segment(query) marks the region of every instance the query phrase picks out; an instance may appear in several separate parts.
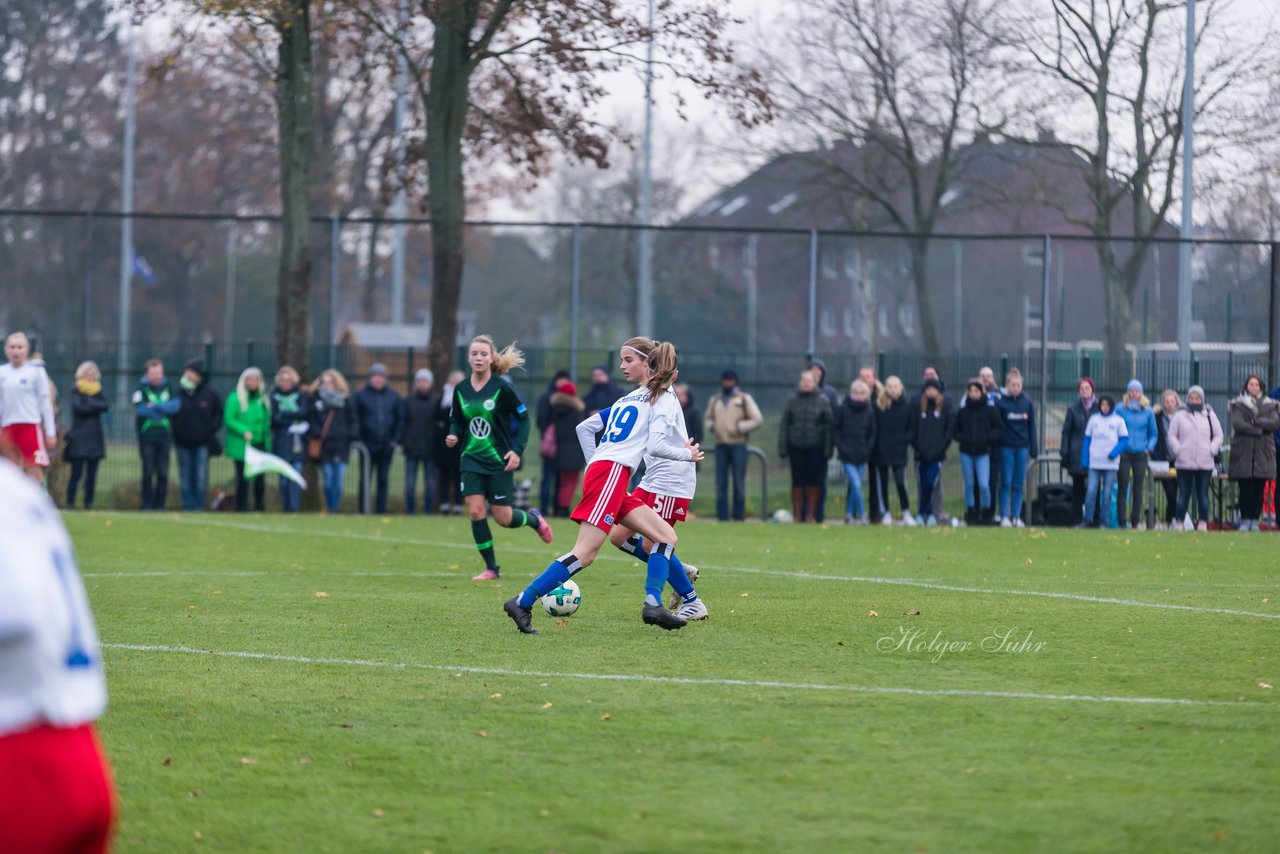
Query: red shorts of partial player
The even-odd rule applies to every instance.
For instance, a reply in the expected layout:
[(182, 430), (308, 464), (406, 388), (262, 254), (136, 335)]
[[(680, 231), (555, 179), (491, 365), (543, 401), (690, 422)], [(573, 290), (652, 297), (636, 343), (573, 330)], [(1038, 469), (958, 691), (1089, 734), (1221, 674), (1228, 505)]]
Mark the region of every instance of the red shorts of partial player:
[(21, 454), (23, 467), (29, 468), (36, 465), (35, 461), (37, 452), (43, 449), (40, 432), (40, 425), (29, 423), (10, 424), (2, 429), (3, 435), (18, 448)]
[(637, 489), (631, 495), (646, 506), (650, 507), (665, 521), (673, 526), (678, 522), (686, 521), (690, 499), (657, 494), (643, 489)]
[(93, 727), (87, 724), (76, 727), (60, 728), (44, 725), (0, 737), (0, 844), (0, 852), (107, 852), (116, 810), (109, 770)]
[(571, 514), (573, 520), (596, 526), (607, 533), (614, 525), (631, 512), (644, 504), (627, 492), (631, 473), (630, 468), (611, 460), (602, 460), (588, 464), (583, 481), (583, 497)]

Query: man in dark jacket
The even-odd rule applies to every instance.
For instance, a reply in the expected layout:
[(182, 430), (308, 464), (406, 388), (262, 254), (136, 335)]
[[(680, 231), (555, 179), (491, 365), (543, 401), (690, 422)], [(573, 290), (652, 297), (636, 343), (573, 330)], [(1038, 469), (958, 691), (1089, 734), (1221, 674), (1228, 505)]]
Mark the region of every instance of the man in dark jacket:
[(369, 450), (373, 471), (376, 476), (375, 513), (386, 514), (389, 471), (400, 426), (401, 397), (387, 385), (387, 369), (381, 362), (372, 364), (368, 384), (355, 395), (355, 402), (359, 438)]
[(862, 484), (866, 480), (867, 466), (876, 444), (877, 424), (876, 412), (870, 400), (871, 390), (867, 383), (859, 379), (852, 383), (849, 395), (834, 412), (834, 440), (838, 455), (848, 479), (848, 491), (846, 503), (846, 524), (865, 524), (868, 520), (862, 496)]
[(594, 367), (591, 375), (592, 387), (581, 397), (586, 409), (586, 415), (589, 416), (608, 408), (624, 394), (624, 390), (612, 382), (607, 365), (600, 364)]
[(179, 409), (172, 419), (173, 440), (179, 471), (181, 500), (184, 511), (199, 511), (204, 509), (207, 488), (209, 459), (212, 445), (217, 441), (217, 434), (223, 423), (223, 399), (208, 385), (205, 365), (200, 359), (192, 359), (186, 363), (179, 381)]
[[(549, 456), (543, 453), (540, 441), (540, 453), (542, 464), (538, 508), (544, 517), (551, 515), (557, 490), (558, 474), (554, 452)], [(536, 401), (536, 425), (540, 433), (540, 437), (545, 437), (546, 432), (553, 427), (553, 415), (551, 409), (551, 398), (555, 394), (557, 385), (562, 381), (571, 381), (572, 377), (566, 369), (557, 370), (546, 390)]]
[(170, 447), (172, 443), (172, 418), (179, 411), (180, 403), (173, 393), (160, 360), (152, 359), (145, 364), (145, 374), (131, 398), (135, 408), (139, 451), (142, 465), (141, 504), (143, 510), (164, 510), (167, 491)]
[(418, 469), (422, 469), (424, 482), (423, 503), (423, 513), (433, 513), (435, 471), (434, 458), (437, 441), (437, 413), (440, 406), (440, 396), (433, 391), (434, 374), (429, 369), (423, 368), (416, 372), (413, 391), (403, 400), (401, 413), (399, 441), (405, 455), (405, 494), (406, 514), (413, 515), (416, 511), (416, 481)]
[(1096, 410), (1097, 399), (1094, 381), (1086, 376), (1078, 380), (1078, 399), (1068, 406), (1061, 431), (1059, 451), (1060, 465), (1072, 478), (1073, 524), (1078, 525), (1083, 519), (1083, 509), (1088, 473), (1082, 454), (1086, 427), (1089, 419)]

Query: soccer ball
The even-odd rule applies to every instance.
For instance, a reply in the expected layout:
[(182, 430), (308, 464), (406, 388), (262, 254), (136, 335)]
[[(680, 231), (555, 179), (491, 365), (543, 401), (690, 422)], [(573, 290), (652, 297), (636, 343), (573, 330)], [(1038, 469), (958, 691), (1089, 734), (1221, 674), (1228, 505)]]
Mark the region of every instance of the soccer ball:
[(564, 583), (541, 597), (541, 603), (548, 614), (555, 617), (567, 617), (573, 615), (578, 609), (582, 600), (580, 589), (574, 581), (567, 579)]
[(793, 517), (791, 513), (784, 509), (778, 509), (772, 516), (772, 520), (774, 523), (787, 524), (793, 522)]

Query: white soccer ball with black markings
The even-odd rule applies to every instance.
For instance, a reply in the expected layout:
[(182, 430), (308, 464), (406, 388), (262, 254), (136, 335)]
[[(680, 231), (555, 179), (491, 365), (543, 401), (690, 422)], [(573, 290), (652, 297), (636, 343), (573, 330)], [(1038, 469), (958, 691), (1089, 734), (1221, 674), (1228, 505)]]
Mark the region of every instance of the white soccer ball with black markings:
[(541, 603), (548, 614), (555, 617), (567, 617), (572, 615), (579, 609), (582, 599), (581, 592), (577, 584), (571, 580), (567, 580), (559, 586), (541, 597)]

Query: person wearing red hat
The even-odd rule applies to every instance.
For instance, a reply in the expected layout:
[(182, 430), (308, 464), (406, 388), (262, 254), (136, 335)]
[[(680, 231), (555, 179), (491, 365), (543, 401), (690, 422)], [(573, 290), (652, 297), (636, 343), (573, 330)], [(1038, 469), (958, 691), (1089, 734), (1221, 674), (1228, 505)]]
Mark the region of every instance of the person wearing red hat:
[(1083, 521), (1084, 500), (1088, 481), (1088, 471), (1082, 457), (1086, 425), (1090, 417), (1096, 412), (1097, 404), (1094, 381), (1090, 377), (1082, 376), (1078, 382), (1078, 399), (1069, 406), (1065, 415), (1060, 440), (1060, 465), (1072, 478), (1073, 525)]

